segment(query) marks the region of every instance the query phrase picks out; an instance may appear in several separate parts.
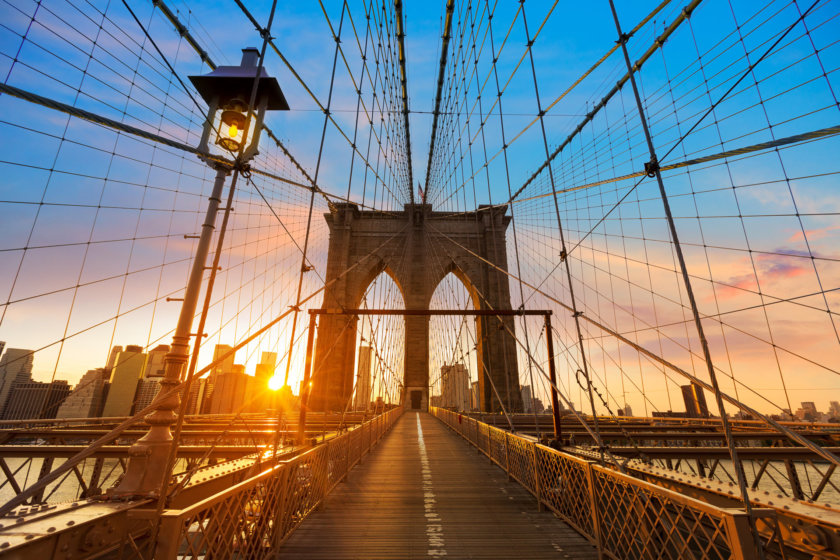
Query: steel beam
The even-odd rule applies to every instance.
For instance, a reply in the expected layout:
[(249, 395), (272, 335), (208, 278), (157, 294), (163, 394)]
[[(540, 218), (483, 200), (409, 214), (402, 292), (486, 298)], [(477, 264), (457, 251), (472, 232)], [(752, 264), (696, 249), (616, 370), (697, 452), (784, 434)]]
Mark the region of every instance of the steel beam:
[(313, 315), (379, 315), (402, 316), (444, 316), (448, 315), (463, 316), (496, 316), (500, 317), (515, 316), (552, 316), (552, 310), (527, 310), (523, 309), (507, 310), (475, 309), (471, 310), (453, 309), (392, 309), (310, 309), (309, 313)]

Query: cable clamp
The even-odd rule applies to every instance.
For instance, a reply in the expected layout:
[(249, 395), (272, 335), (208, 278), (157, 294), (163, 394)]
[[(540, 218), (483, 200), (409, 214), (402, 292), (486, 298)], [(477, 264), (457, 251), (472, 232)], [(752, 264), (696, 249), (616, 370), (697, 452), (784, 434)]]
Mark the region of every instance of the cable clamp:
[(582, 311), (577, 311), (572, 314), (572, 315), (575, 319), (584, 315), (584, 312)]
[(567, 256), (567, 252), (564, 248), (559, 254), (560, 260), (561, 263), (565, 261), (568, 255)]
[(625, 44), (628, 40), (630, 37), (630, 35), (626, 33), (622, 33), (619, 37), (618, 41), (615, 42), (618, 44)]
[(644, 171), (647, 177), (654, 178), (656, 174), (660, 169), (660, 167), (656, 157), (652, 157), (650, 161), (644, 164)]
[(314, 269), (314, 266), (305, 264), (303, 264), (301, 268), (301, 272), (308, 272)]

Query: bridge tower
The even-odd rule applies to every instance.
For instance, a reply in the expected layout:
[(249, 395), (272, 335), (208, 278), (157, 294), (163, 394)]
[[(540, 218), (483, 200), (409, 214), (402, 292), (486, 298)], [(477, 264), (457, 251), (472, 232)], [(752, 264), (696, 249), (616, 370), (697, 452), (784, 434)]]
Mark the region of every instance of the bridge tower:
[[(408, 205), (400, 212), (360, 211), (356, 204), (336, 204), (333, 212), (324, 215), (330, 231), (324, 309), (357, 309), (369, 285), (383, 270), (391, 276), (401, 291), (406, 309), (426, 310), (437, 286), (450, 271), (464, 283), (476, 309), (511, 309), (508, 275), (490, 266), (488, 261), (503, 270), (507, 269), (506, 230), (511, 218), (505, 215), (506, 207), (480, 207), (477, 212), (459, 213), (433, 212), (430, 205)], [(346, 315), (321, 315), (318, 325), (313, 367), (310, 406), (315, 410), (343, 410), (353, 391), (353, 375), (358, 317)], [(513, 317), (504, 317), (504, 328), (497, 317), (477, 317), (476, 326), (480, 408), (485, 411), (500, 411), (499, 398), (509, 412), (522, 410), (515, 343), (510, 335), (515, 329)], [(405, 367), (402, 399), (407, 408), (427, 409), (429, 381), (429, 315), (405, 316)]]

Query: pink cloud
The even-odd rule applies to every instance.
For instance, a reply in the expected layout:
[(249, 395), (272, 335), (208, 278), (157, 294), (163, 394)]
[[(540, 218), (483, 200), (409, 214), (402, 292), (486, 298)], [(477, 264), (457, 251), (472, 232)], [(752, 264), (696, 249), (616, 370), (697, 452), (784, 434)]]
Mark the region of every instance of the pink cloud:
[[(755, 258), (755, 264), (756, 274), (751, 271), (743, 274), (734, 275), (718, 284), (716, 288), (718, 299), (729, 299), (742, 295), (746, 291), (758, 292), (759, 288), (758, 282), (760, 281), (762, 290), (766, 292), (769, 287), (779, 287), (780, 282), (807, 274), (812, 269), (810, 263), (801, 257), (808, 255), (804, 252), (787, 250), (786, 255), (774, 254), (758, 254)], [(744, 259), (741, 266), (749, 266), (749, 261)]]
[(803, 242), (806, 236), (809, 241), (812, 241), (825, 238), (833, 231), (840, 230), (840, 226), (830, 226), (811, 230), (805, 230), (804, 235), (801, 230), (796, 232), (788, 238), (788, 242)]

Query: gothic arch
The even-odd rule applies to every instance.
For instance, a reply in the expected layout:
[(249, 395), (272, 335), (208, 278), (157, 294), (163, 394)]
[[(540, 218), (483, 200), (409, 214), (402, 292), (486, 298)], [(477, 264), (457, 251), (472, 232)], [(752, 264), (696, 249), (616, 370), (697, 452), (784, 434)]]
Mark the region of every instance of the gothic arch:
[[(430, 205), (407, 205), (402, 212), (385, 213), (359, 210), (355, 204), (336, 204), (334, 211), (324, 215), (330, 231), (326, 281), (332, 285), (324, 294), (323, 308), (336, 310), (357, 308), (366, 289), (381, 272), (386, 271), (399, 287), (406, 309), (426, 309), (438, 284), (451, 271), (467, 286), (476, 308), (511, 309), (508, 277), (497, 269), (507, 269), (505, 232), (510, 220), (504, 207), (480, 207), (477, 212), (457, 214), (432, 211)], [(311, 407), (317, 410), (340, 410), (353, 390), (353, 379), (357, 318), (345, 315), (323, 315), (319, 319), (313, 365)], [(511, 317), (500, 330), (496, 318), (482, 318), (480, 359), (485, 366), (479, 376), (479, 390), (482, 410), (499, 410), (501, 404), (508, 410), (521, 411), (515, 344), (506, 331), (516, 328)], [(405, 359), (403, 403), (409, 406), (413, 399), (424, 410), (428, 405), (429, 365), (429, 316), (405, 316)], [(490, 385), (506, 388), (496, 396)], [(488, 319), (496, 322), (490, 329)]]
[(349, 307), (354, 308), (359, 308), (365, 293), (381, 274), (385, 273), (394, 281), (400, 293), (403, 304), (405, 306), (406, 299), (404, 290), (399, 277), (387, 262), (379, 258), (372, 266), (364, 268), (360, 275), (359, 281), (354, 283), (355, 288), (349, 296)]

